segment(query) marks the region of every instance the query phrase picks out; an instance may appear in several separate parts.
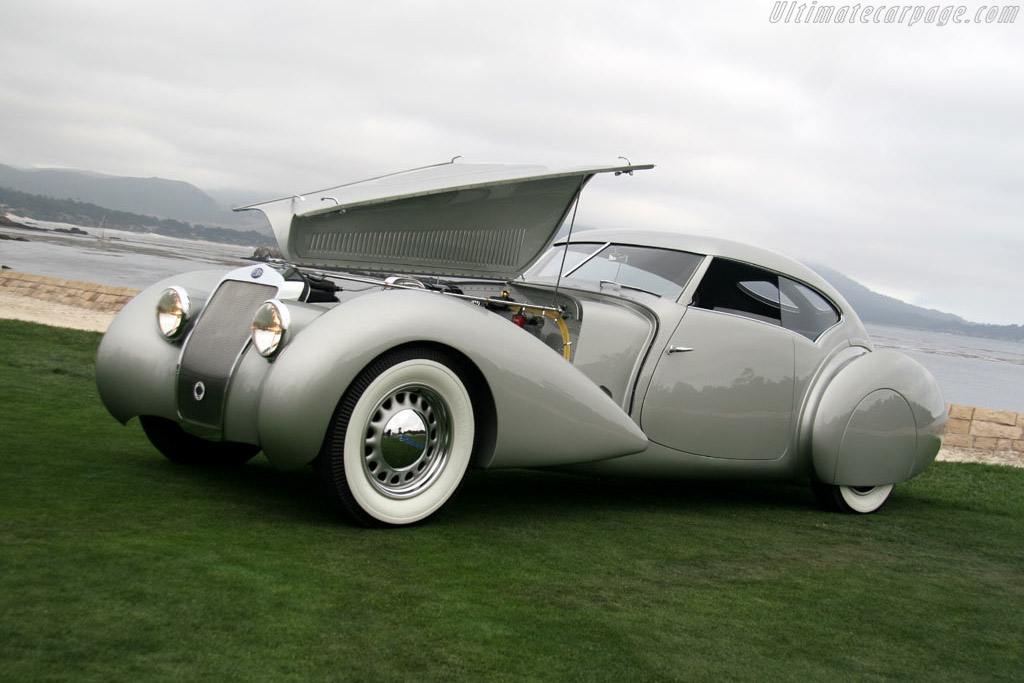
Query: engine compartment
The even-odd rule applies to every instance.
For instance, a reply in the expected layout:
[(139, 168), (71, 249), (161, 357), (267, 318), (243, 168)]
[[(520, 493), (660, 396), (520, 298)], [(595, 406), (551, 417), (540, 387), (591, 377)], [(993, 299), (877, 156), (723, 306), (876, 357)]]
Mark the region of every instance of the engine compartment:
[(382, 278), (364, 274), (303, 270), (289, 264), (275, 264), (286, 281), (293, 283), (302, 290), (295, 296), (301, 302), (319, 304), (338, 304), (369, 292), (385, 289), (401, 289), (427, 291), (465, 300), (507, 320), (525, 333), (532, 335), (568, 361), (573, 361), (582, 321), (582, 308), (579, 301), (568, 295), (545, 287), (484, 280), (428, 278), (404, 275), (394, 275)]

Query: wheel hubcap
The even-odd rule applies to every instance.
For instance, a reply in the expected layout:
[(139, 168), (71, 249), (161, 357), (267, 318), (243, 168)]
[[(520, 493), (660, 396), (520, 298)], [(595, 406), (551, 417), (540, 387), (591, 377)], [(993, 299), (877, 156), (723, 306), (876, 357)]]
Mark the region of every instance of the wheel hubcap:
[(410, 384), (395, 389), (379, 402), (364, 428), (363, 468), (367, 480), (383, 495), (393, 498), (405, 498), (415, 495), (432, 484), (443, 470), (451, 452), (451, 427), (448, 407), (439, 394), (424, 385)]

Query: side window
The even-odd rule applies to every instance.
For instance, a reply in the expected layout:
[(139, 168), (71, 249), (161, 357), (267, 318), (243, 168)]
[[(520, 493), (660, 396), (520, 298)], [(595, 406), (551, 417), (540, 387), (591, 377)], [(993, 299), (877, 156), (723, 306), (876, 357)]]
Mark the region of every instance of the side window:
[(704, 309), (733, 314), (784, 327), (813, 341), (839, 321), (839, 314), (833, 305), (822, 295), (806, 285), (753, 266), (716, 258), (712, 263), (695, 293), (693, 305)]
[(773, 273), (748, 265), (716, 258), (711, 264), (695, 294), (693, 305), (704, 309), (737, 315), (781, 326), (781, 309), (778, 276)]
[[(782, 324), (787, 328), (813, 341), (817, 339), (822, 333), (837, 323), (840, 317), (833, 305), (819, 293), (807, 286), (780, 276), (780, 288), (784, 303), (782, 307)], [(791, 307), (784, 304), (787, 300), (793, 303)]]

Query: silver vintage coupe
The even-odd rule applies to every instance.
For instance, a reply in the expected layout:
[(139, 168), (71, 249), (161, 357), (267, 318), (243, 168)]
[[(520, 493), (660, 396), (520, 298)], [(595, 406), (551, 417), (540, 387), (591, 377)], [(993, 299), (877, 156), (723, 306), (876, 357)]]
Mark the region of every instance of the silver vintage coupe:
[(450, 162), (249, 206), (268, 215), (284, 260), (225, 272), (198, 271), (171, 278), (142, 292), (119, 314), (101, 341), (96, 368), (101, 400), (119, 422), (137, 416), (152, 445), (174, 462), (194, 465), (243, 463), (261, 451), (280, 469), (312, 465), (326, 495), (358, 523), (402, 526), (428, 518), (452, 497), (468, 468), (560, 468), (607, 475), (691, 478), (809, 479), (821, 503), (836, 510), (869, 514), (884, 504), (894, 485), (924, 470), (938, 452), (947, 415), (936, 381), (918, 363), (894, 351), (875, 351), (860, 320), (834, 288), (810, 269), (775, 253), (725, 240), (667, 232), (572, 230), (573, 207), (586, 183), (598, 172), (627, 177), (651, 165), (592, 166), (557, 170), (539, 166)]

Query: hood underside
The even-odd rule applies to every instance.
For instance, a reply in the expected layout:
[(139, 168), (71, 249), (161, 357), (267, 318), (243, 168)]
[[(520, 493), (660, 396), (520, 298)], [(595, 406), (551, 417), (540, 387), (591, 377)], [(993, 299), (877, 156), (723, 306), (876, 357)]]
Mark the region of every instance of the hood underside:
[(594, 174), (609, 172), (619, 174), (648, 169), (654, 165), (591, 166), (557, 169), (536, 165), (452, 162), (402, 172), (305, 194), (249, 205), (235, 210), (261, 210), (269, 220), (286, 261), (301, 266), (383, 273), (400, 273), (511, 279), (523, 272), (550, 243), (584, 185)]

